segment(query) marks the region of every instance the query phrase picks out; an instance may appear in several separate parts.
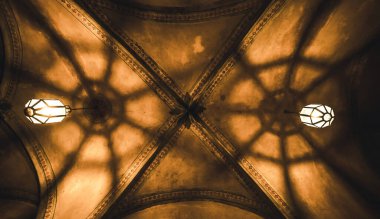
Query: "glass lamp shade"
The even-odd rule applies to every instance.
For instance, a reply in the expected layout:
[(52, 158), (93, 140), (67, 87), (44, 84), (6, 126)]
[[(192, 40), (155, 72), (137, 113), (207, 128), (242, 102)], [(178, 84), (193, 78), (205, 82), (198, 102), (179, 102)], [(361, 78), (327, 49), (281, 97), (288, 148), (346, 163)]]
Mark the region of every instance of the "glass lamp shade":
[(63, 120), (71, 111), (71, 109), (68, 105), (64, 105), (60, 100), (54, 99), (33, 99), (28, 101), (25, 105), (24, 113), (27, 119), (33, 123), (38, 124), (55, 123), (63, 121)]
[(304, 107), (303, 107), (299, 114), (300, 116), (301, 122), (308, 126), (310, 126), (316, 128), (323, 128), (327, 127), (331, 125), (334, 119), (334, 113), (331, 107), (325, 105), (319, 104), (310, 104)]

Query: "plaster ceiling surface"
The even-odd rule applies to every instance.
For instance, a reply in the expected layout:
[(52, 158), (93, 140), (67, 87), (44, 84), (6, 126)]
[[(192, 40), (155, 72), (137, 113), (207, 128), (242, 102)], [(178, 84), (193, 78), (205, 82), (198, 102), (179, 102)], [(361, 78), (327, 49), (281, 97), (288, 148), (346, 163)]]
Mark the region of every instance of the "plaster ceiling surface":
[(152, 218), (157, 216), (155, 215), (162, 215), (162, 218), (219, 218), (227, 219), (228, 218), (244, 218), (258, 219), (263, 217), (254, 214), (253, 212), (245, 211), (235, 207), (218, 203), (208, 202), (194, 201), (196, 202), (186, 202), (167, 204), (162, 206), (158, 206), (152, 207), (144, 211), (140, 211), (132, 214), (125, 218)]
[[(346, 91), (351, 75), (363, 65), (367, 51), (379, 37), (379, 3), (375, 1), (306, 1), (302, 0), (192, 1), (169, 0), (153, 1), (92, 0), (16, 1), (1, 0), (1, 9), (6, 18), (1, 24), (2, 36), (5, 43), (5, 65), (1, 88), (2, 99), (11, 103), (12, 108), (4, 114), (4, 124), (18, 136), (34, 165), (35, 173), (31, 170), (40, 187), (36, 190), (35, 182), (30, 184), (34, 194), (39, 193), (40, 199), (37, 218), (320, 218), (376, 218), (380, 179), (368, 166), (360, 152), (359, 145), (349, 134), (353, 131), (347, 110), (351, 106)], [(80, 108), (90, 99), (96, 97), (107, 98), (112, 106), (112, 115), (103, 123), (92, 123), (82, 111), (73, 112), (61, 123), (38, 126), (30, 123), (23, 117), (23, 107), (28, 100), (34, 98), (56, 98), (73, 108)], [(317, 129), (303, 126), (295, 115), (283, 114), (284, 110), (298, 111), (301, 107), (311, 103), (322, 103), (332, 107), (338, 116), (332, 127)]]

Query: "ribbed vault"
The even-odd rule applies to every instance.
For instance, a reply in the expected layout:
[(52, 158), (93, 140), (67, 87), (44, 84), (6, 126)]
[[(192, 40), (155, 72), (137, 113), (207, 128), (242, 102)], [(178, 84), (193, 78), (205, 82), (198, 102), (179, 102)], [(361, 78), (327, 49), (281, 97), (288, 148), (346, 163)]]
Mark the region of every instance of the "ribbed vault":
[[(232, 215), (249, 218), (346, 218), (354, 215), (358, 218), (376, 218), (380, 194), (376, 160), (369, 155), (378, 151), (373, 147), (378, 131), (367, 115), (375, 112), (369, 97), (373, 94), (363, 87), (377, 88), (373, 82), (378, 65), (380, 24), (379, 17), (380, 4), (372, 1), (234, 0), (191, 1), (171, 0), (150, 1), (96, 0), (24, 0), (16, 1), (0, 0), (0, 9), (5, 18), (1, 22), (1, 75), (1, 146), (12, 159), (9, 163), (21, 176), (9, 176), (5, 169), (0, 172), (5, 179), (27, 178), (28, 189), (13, 188), (16, 182), (5, 180), (0, 189), (0, 196), (10, 198), (0, 209), (12, 216), (3, 206), (18, 207), (11, 200), (19, 200), (28, 203), (29, 209), (19, 210), (26, 215), (47, 218), (146, 218), (152, 217), (179, 218), (228, 218)], [(104, 123), (94, 123), (82, 112), (75, 112), (61, 123), (42, 126), (32, 125), (23, 117), (23, 106), (30, 98), (57, 98), (75, 108), (81, 107), (93, 97), (107, 99), (112, 106), (112, 113)], [(314, 129), (302, 126), (297, 118), (283, 113), (287, 110), (297, 111), (308, 103), (322, 103), (331, 106), (338, 116), (333, 126), (325, 129)]]

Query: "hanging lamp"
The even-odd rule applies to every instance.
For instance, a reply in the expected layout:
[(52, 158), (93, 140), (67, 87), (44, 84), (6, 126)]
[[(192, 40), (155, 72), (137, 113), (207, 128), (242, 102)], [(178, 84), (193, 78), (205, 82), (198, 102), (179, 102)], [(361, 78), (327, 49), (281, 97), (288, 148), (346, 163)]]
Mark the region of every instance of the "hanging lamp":
[(28, 120), (35, 124), (40, 124), (55, 123), (63, 121), (65, 118), (72, 110), (69, 105), (64, 105), (60, 100), (54, 99), (31, 99), (25, 104), (24, 113)]
[(332, 108), (326, 105), (320, 104), (310, 104), (306, 106), (302, 108), (302, 109), (299, 113), (300, 118), (302, 123), (308, 126), (316, 128), (324, 128), (330, 126), (334, 120), (335, 117), (334, 112)]

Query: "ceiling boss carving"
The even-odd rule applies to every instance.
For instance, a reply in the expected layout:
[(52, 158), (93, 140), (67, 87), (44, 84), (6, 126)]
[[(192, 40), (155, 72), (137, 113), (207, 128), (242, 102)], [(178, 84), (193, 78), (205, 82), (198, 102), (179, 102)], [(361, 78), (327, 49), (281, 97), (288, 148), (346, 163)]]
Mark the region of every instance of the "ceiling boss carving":
[[(1, 82), (1, 125), (8, 132), (17, 134), (32, 160), (40, 186), (40, 201), (34, 195), (16, 188), (8, 191), (0, 187), (0, 196), (24, 199), (33, 204), (40, 202), (37, 218), (122, 218), (147, 217), (158, 208), (169, 218), (202, 217), (202, 206), (210, 206), (205, 210), (211, 217), (236, 208), (236, 214), (246, 215), (250, 218), (310, 218), (336, 216), (342, 218), (345, 214), (325, 206), (337, 206), (335, 196), (347, 201), (347, 206), (354, 206), (359, 201), (346, 196), (346, 186), (335, 179), (348, 179), (353, 187), (363, 189), (364, 194), (377, 193), (370, 185), (376, 185), (376, 180), (361, 183), (344, 169), (348, 164), (334, 157), (336, 141), (346, 143), (345, 137), (350, 130), (349, 123), (337, 117), (332, 126), (317, 130), (303, 126), (298, 117), (283, 112), (296, 112), (303, 107), (316, 108), (329, 106), (320, 119), (328, 121), (338, 114), (344, 117), (347, 106), (344, 91), (347, 66), (362, 56), (377, 38), (377, 26), (362, 35), (345, 26), (361, 27), (365, 21), (352, 18), (352, 23), (347, 24), (343, 15), (354, 8), (362, 8), (357, 16), (375, 11), (374, 3), (326, 1), (276, 0), (181, 1), (177, 0), (157, 1), (90, 0), (14, 1), (0, 0), (0, 9), (6, 17), (1, 23), (1, 38), (4, 42), (5, 59)], [(40, 125), (24, 124), (23, 111), (31, 118), (36, 115), (50, 119), (53, 115), (41, 114), (37, 99), (45, 103), (51, 108), (65, 110), (63, 123)], [(310, 111), (303, 110), (303, 122), (314, 117)], [(358, 216), (366, 215), (361, 207), (351, 207)], [(180, 211), (189, 208), (198, 209), (199, 213)], [(362, 44), (352, 42), (349, 36), (357, 37)], [(348, 49), (341, 45), (342, 40), (353, 46)], [(21, 108), (28, 102), (27, 110)], [(55, 101), (61, 104), (48, 105)]]

